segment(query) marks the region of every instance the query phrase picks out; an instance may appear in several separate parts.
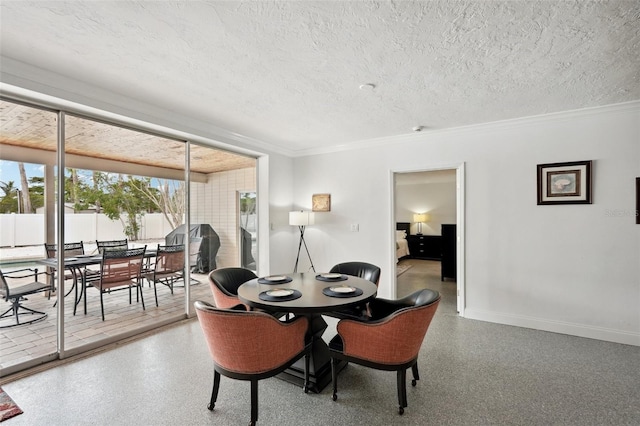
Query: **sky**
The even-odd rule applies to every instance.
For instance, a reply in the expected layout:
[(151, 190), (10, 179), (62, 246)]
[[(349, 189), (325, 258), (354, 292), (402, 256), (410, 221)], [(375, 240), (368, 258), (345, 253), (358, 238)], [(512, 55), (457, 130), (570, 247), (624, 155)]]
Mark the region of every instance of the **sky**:
[[(14, 188), (22, 190), (19, 171), (17, 162), (4, 160), (0, 160), (0, 180), (4, 185), (10, 181), (14, 181)], [(27, 180), (33, 177), (44, 177), (44, 166), (40, 164), (24, 163)], [(85, 172), (83, 173), (79, 173), (79, 179), (91, 179), (90, 172)], [(152, 186), (156, 187), (160, 185), (160, 181), (154, 177), (151, 182)]]
[[(7, 183), (13, 180), (15, 188), (21, 189), (20, 176), (17, 162), (2, 160), (0, 160), (0, 182)], [(39, 164), (24, 163), (27, 179), (34, 177), (44, 177), (44, 166)]]

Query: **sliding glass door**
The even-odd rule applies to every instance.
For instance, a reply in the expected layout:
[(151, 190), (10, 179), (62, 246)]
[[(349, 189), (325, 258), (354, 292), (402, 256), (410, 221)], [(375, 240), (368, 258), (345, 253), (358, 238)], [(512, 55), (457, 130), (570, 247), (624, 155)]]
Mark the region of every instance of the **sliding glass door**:
[[(190, 154), (191, 181), (190, 186), (190, 225), (192, 239), (202, 238), (201, 244), (197, 249), (200, 262), (196, 267), (192, 266), (192, 270), (200, 282), (207, 283), (209, 272), (217, 268), (245, 266), (240, 252), (243, 242), (243, 236), (238, 195), (239, 191), (256, 193), (256, 159), (229, 153), (205, 146), (190, 143)], [(212, 172), (207, 172), (206, 163), (226, 164)], [(206, 295), (206, 300), (212, 301), (211, 295)]]
[[(56, 199), (55, 176), (57, 133), (57, 112), (0, 99), (0, 115), (2, 122), (0, 129), (0, 183), (2, 191), (0, 201), (0, 269), (7, 278), (7, 284), (12, 288), (35, 281), (54, 284), (53, 271), (36, 262), (45, 257), (45, 235), (54, 233), (53, 227), (47, 229), (47, 223), (53, 224)], [(0, 312), (4, 313), (0, 323), (0, 364), (2, 373), (15, 371), (20, 364), (27, 367), (57, 358), (58, 349), (57, 328), (57, 313), (54, 305), (59, 293), (53, 289), (29, 295), (18, 300), (19, 306), (16, 317), (9, 301), (0, 300)], [(40, 318), (37, 322), (25, 324)], [(27, 309), (39, 312), (34, 314)], [(30, 275), (36, 271), (38, 275)]]
[[(26, 302), (48, 314), (46, 319), (32, 325), (0, 328), (0, 359), (3, 376), (57, 358), (65, 358), (193, 315), (192, 302), (197, 299), (213, 301), (206, 281), (208, 272), (218, 267), (246, 265), (241, 255), (243, 221), (237, 193), (256, 193), (256, 159), (218, 149), (68, 112), (41, 109), (2, 98), (0, 105), (2, 124), (0, 144), (1, 176), (3, 194), (0, 200), (0, 265), (3, 271), (20, 267), (38, 267), (42, 279), (52, 283), (54, 291), (28, 297)], [(185, 244), (185, 277), (169, 286), (143, 279), (141, 290), (125, 287), (100, 292), (102, 254), (98, 242), (123, 240), (127, 249), (146, 247), (144, 266), (147, 273), (153, 270), (158, 246)], [(80, 245), (80, 251), (59, 253), (73, 242)], [(45, 253), (45, 242), (57, 251)], [(47, 257), (67, 259), (47, 261)], [(0, 301), (3, 312), (7, 302)]]

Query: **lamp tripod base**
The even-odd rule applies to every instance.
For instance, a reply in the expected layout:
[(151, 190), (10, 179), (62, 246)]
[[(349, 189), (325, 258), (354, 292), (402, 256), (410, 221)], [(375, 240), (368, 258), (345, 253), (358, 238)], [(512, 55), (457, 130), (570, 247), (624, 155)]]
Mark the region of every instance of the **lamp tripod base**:
[(299, 243), (296, 260), (293, 273), (297, 273), (298, 265), (299, 264), (300, 252), (303, 245), (304, 245), (305, 250), (309, 259), (311, 265), (311, 269), (315, 272), (315, 268), (313, 264), (313, 262), (310, 256), (308, 248), (304, 239), (305, 226), (298, 226), (300, 231), (300, 238)]

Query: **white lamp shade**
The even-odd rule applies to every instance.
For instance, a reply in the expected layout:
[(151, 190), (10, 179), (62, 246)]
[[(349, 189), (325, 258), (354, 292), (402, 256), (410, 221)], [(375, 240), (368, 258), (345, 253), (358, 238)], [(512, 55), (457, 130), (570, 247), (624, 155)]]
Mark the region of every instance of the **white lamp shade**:
[(424, 213), (420, 213), (422, 214), (414, 214), (413, 217), (414, 222), (421, 223), (427, 222), (429, 217), (428, 214)]
[(293, 226), (305, 226), (314, 224), (314, 213), (306, 211), (293, 211), (289, 213), (289, 224)]

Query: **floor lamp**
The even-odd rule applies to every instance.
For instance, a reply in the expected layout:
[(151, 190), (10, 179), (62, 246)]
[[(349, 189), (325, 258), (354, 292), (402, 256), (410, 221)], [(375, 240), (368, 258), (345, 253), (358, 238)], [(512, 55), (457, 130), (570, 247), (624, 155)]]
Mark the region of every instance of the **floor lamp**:
[(297, 254), (294, 270), (293, 273), (297, 272), (301, 248), (303, 244), (311, 264), (311, 268), (315, 273), (315, 268), (311, 259), (306, 243), (304, 239), (304, 234), (306, 226), (314, 224), (314, 213), (310, 212), (300, 211), (293, 211), (289, 213), (289, 224), (292, 226), (298, 226), (300, 233), (300, 237)]

